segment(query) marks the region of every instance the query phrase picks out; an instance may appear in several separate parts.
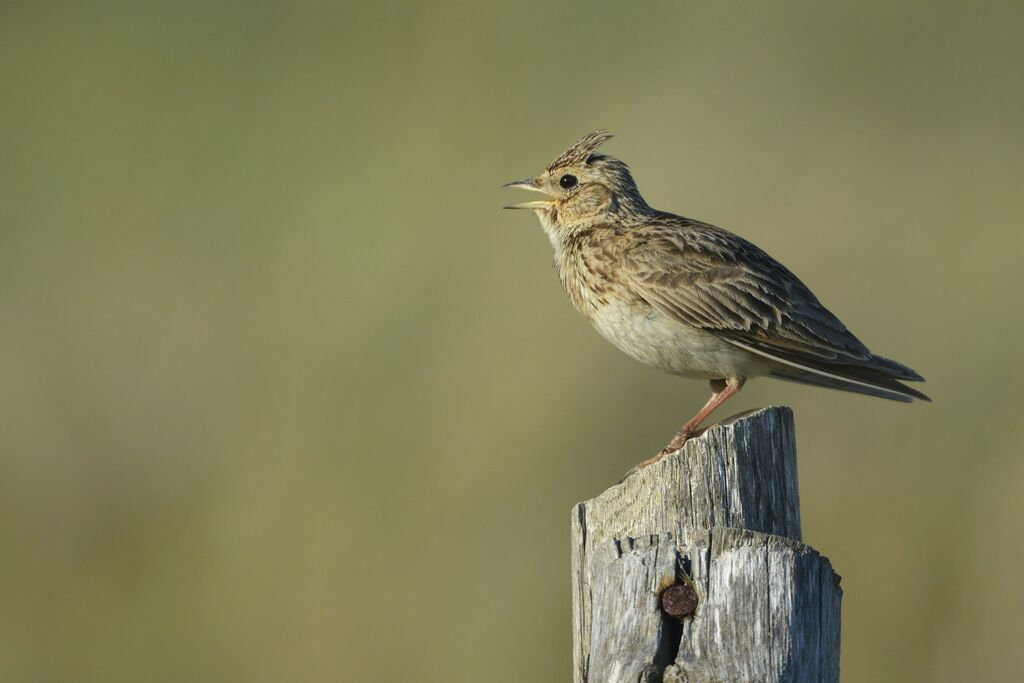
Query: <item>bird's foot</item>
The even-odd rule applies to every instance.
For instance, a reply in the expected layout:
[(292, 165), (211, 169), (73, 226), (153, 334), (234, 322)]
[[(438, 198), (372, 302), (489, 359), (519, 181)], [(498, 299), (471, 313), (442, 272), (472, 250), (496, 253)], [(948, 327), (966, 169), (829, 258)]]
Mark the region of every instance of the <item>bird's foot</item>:
[(687, 429), (685, 426), (677, 431), (669, 443), (654, 456), (637, 464), (628, 471), (619, 483), (621, 483), (639, 471), (662, 460), (665, 457), (680, 450), (689, 439), (701, 436), (710, 429), (721, 425), (721, 421), (705, 427)]
[(692, 438), (700, 436), (711, 427), (689, 429), (685, 427), (677, 431), (666, 447), (662, 449), (656, 459), (660, 459), (666, 455), (676, 452), (684, 445), (686, 441)]
[(666, 447), (662, 449), (654, 456), (646, 460), (639, 463), (630, 469), (623, 478), (623, 481), (639, 471), (662, 460), (665, 456), (669, 455), (679, 450), (688, 439), (699, 436), (705, 432), (707, 428), (689, 430), (681, 429), (675, 434)]
[(619, 483), (621, 483), (638, 472), (642, 469), (659, 461), (671, 452), (666, 449), (662, 449), (659, 453), (652, 457), (633, 466), (622, 478)]

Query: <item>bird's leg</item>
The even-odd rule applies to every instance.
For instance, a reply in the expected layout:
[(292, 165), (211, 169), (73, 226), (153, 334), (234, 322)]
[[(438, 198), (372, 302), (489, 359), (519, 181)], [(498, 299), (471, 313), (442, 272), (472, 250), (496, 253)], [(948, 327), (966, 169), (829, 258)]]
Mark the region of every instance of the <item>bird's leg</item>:
[(676, 451), (690, 438), (699, 434), (698, 427), (711, 413), (729, 398), (738, 392), (745, 383), (745, 378), (731, 378), (727, 380), (717, 379), (709, 381), (713, 394), (698, 413), (678, 430), (668, 445), (655, 456), (636, 465), (627, 473), (626, 477), (647, 466), (656, 463), (667, 455)]
[(713, 394), (698, 413), (678, 430), (661, 454), (664, 455), (675, 451), (682, 447), (686, 440), (698, 434), (698, 427), (710, 414), (741, 389), (745, 382), (745, 378), (730, 378), (726, 380), (717, 379), (709, 381)]

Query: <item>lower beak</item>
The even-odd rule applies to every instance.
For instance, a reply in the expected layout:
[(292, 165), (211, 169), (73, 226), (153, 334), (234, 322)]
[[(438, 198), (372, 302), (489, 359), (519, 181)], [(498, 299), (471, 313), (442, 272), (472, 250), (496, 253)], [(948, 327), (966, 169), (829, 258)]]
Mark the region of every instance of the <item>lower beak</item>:
[[(554, 200), (535, 200), (502, 207), (508, 209), (517, 209), (544, 210), (549, 208), (554, 205)], [(538, 187), (534, 179), (525, 179), (507, 183), (502, 186), (504, 188), (511, 188), (524, 189), (544, 193), (544, 191)]]
[(555, 202), (548, 200), (535, 200), (512, 205), (503, 206), (506, 209), (518, 209), (545, 210), (553, 206)]

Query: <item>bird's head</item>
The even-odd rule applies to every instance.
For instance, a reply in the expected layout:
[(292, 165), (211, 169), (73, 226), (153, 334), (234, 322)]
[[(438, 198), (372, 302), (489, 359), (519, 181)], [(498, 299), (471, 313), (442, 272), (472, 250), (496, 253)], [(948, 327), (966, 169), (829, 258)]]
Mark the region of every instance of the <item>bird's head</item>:
[(547, 198), (513, 205), (504, 208), (534, 210), (549, 235), (581, 229), (602, 221), (610, 214), (641, 211), (650, 209), (640, 195), (626, 164), (619, 160), (596, 152), (598, 147), (612, 137), (607, 131), (596, 131), (583, 137), (560, 155), (538, 176), (508, 183), (502, 187), (525, 189), (543, 193)]

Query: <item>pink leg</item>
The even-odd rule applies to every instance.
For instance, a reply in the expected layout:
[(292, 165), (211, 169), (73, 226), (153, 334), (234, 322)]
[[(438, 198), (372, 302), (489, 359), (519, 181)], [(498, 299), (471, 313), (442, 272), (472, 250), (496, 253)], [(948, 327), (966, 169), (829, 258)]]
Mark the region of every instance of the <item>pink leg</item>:
[(727, 380), (712, 380), (711, 385), (714, 392), (702, 409), (690, 420), (679, 429), (666, 448), (667, 452), (672, 452), (679, 449), (688, 438), (697, 435), (699, 425), (715, 410), (732, 396), (739, 392), (745, 382), (745, 378), (732, 378)]
[(684, 444), (686, 440), (700, 433), (699, 426), (711, 413), (742, 388), (745, 382), (745, 378), (731, 378), (727, 380), (711, 380), (711, 386), (714, 393), (700, 411), (677, 431), (667, 446), (656, 456), (637, 465), (633, 471), (637, 470), (659, 461), (666, 455), (676, 451)]

